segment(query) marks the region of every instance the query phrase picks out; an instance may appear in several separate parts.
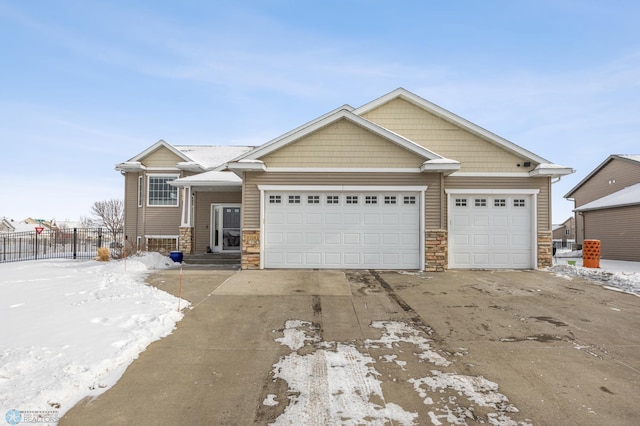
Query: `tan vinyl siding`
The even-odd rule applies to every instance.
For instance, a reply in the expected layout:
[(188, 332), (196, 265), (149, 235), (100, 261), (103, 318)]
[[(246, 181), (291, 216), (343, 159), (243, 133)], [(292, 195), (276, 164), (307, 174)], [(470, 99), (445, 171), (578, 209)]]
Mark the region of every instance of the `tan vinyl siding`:
[[(614, 158), (604, 166), (593, 176), (571, 195), (574, 200), (574, 204), (576, 208), (625, 188), (629, 186), (640, 182), (640, 163), (617, 158)], [(583, 217), (577, 213), (576, 218), (576, 242), (581, 244), (584, 238), (583, 233)]]
[(461, 165), (461, 172), (526, 172), (536, 167), (537, 163), (532, 163), (529, 168), (524, 168), (523, 163), (525, 159), (514, 154), (499, 146), (461, 128), (403, 99), (395, 99), (385, 104), (364, 114), (363, 117), (403, 136), (442, 156), (459, 161)]
[(202, 253), (206, 252), (206, 248), (211, 244), (210, 238), (211, 204), (241, 204), (242, 198), (240, 188), (233, 192), (197, 192), (194, 209), (195, 220), (194, 239), (194, 253)]
[(168, 149), (164, 147), (160, 147), (160, 148), (146, 156), (145, 158), (141, 160), (141, 163), (147, 167), (154, 167), (175, 168), (176, 163), (184, 161)]
[[(606, 259), (640, 262), (640, 206), (629, 206), (623, 207), (589, 211), (583, 212), (586, 239), (595, 239), (600, 241), (601, 258)], [(624, 223), (624, 227), (619, 225)]]
[(425, 160), (392, 142), (373, 133), (347, 120), (343, 119), (321, 129), (295, 142), (261, 158), (268, 167), (297, 167), (350, 168), (354, 167), (365, 168), (419, 168)]
[(640, 162), (635, 162), (628, 160), (614, 158), (572, 194), (572, 198), (574, 198), (576, 207), (578, 207), (623, 189), (629, 186), (640, 182)]
[(550, 201), (550, 178), (495, 178), (463, 177), (457, 177), (449, 176), (444, 179), (445, 189), (539, 189), (540, 191), (537, 196), (537, 207), (538, 231), (551, 231), (551, 219), (550, 214), (551, 210)]
[(397, 173), (245, 173), (245, 182), (243, 196), (243, 229), (259, 229), (260, 201), (260, 193), (257, 185), (347, 185), (370, 186), (428, 186), (425, 203), (426, 207), (425, 222), (426, 229), (440, 229), (441, 223), (441, 216), (440, 205), (442, 197), (439, 174)]

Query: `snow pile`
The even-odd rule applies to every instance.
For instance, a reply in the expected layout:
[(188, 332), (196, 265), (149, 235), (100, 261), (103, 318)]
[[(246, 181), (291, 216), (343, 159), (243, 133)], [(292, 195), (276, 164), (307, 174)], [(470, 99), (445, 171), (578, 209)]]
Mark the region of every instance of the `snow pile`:
[(630, 293), (640, 295), (640, 263), (634, 262), (600, 260), (600, 268), (587, 268), (580, 266), (581, 262), (579, 259), (572, 259), (576, 261), (575, 265), (563, 264), (559, 263), (548, 269), (557, 276), (567, 279), (571, 279), (576, 276), (584, 278), (595, 283), (600, 284), (608, 288)]
[[(98, 262), (61, 259), (0, 264), (0, 314), (5, 325), (0, 332), (0, 410), (8, 410), (48, 412), (50, 418), (60, 417), (77, 402), (87, 396), (96, 396), (115, 384), (129, 364), (152, 342), (170, 334), (184, 314), (177, 311), (178, 299), (143, 282), (152, 269), (160, 269), (175, 265), (171, 260), (157, 253), (150, 253), (143, 256), (129, 258), (125, 261)], [(189, 305), (183, 301), (181, 306)]]

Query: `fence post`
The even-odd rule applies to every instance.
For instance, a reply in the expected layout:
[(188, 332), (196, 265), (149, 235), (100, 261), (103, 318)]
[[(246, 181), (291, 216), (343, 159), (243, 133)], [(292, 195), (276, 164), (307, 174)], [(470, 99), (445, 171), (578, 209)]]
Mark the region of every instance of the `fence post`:
[(35, 260), (39, 259), (38, 258), (38, 234), (36, 231), (35, 236)]
[(73, 259), (76, 259), (77, 257), (77, 228), (74, 228), (73, 233), (73, 246), (72, 244), (73, 250)]
[(102, 228), (98, 228), (98, 240), (97, 247), (100, 248), (102, 247)]

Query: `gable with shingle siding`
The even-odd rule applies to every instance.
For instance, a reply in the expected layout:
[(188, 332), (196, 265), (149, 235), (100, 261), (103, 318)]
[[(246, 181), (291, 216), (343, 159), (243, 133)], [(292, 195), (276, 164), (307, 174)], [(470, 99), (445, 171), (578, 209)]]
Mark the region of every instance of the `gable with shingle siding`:
[(260, 158), (269, 167), (322, 168), (419, 168), (425, 160), (417, 155), (343, 118), (314, 132), (299, 140)]
[(456, 160), (461, 163), (460, 172), (490, 173), (495, 172), (507, 173), (526, 172), (534, 168), (537, 164), (533, 163), (526, 169), (517, 165), (524, 164), (525, 159), (460, 127), (437, 116), (401, 98), (396, 98), (362, 115), (366, 119), (401, 135), (444, 157)]

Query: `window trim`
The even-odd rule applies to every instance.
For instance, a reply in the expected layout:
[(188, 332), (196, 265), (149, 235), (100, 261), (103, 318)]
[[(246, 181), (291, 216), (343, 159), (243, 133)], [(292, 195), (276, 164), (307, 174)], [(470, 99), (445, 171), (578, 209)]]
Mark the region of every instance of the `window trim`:
[(167, 181), (178, 179), (180, 177), (179, 174), (167, 173), (156, 173), (152, 174), (147, 174), (147, 177), (146, 181), (147, 185), (146, 198), (146, 207), (173, 208), (180, 208), (180, 192), (179, 188), (169, 185), (176, 194), (176, 200), (175, 204), (151, 204), (150, 199), (151, 191), (147, 189), (151, 188), (150, 182), (151, 178), (166, 177), (165, 185)]

